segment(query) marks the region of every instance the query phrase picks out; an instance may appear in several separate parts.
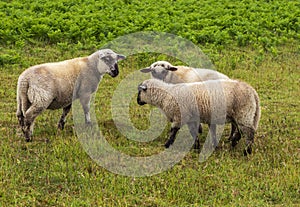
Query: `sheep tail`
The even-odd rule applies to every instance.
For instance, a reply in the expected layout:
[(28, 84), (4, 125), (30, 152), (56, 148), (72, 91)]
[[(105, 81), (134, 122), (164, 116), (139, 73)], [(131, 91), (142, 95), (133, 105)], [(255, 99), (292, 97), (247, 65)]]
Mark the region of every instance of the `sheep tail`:
[(255, 92), (255, 97), (254, 95), (255, 99), (256, 109), (254, 117), (254, 123), (255, 131), (258, 127), (258, 125), (260, 118), (261, 114), (260, 107), (260, 102), (257, 92)]
[(26, 80), (21, 79), (18, 81), (17, 94), (17, 101), (18, 107), (17, 112), (17, 116), (24, 116), (24, 115), (28, 108), (30, 104), (29, 100), (28, 99), (27, 93), (29, 88), (29, 82)]

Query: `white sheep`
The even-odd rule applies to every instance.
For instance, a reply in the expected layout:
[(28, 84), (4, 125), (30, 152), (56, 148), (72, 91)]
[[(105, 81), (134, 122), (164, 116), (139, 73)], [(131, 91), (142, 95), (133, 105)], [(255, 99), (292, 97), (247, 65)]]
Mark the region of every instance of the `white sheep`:
[[(151, 73), (152, 78), (158, 79), (163, 81), (167, 83), (171, 83), (175, 84), (180, 83), (185, 83), (200, 82), (209, 80), (228, 79), (229, 79), (229, 77), (217, 71), (209, 69), (198, 69), (190, 67), (184, 66), (173, 66), (170, 62), (164, 61), (158, 61), (153, 63), (152, 63), (150, 67), (144, 68), (140, 70), (141, 72), (146, 73)], [(229, 139), (231, 140), (235, 133), (236, 129), (234, 125), (232, 125), (230, 134)], [(202, 133), (202, 129), (201, 124), (200, 124), (198, 129), (199, 133)], [(216, 126), (215, 125), (211, 125), (211, 130), (215, 130)]]
[(58, 125), (60, 129), (64, 128), (66, 116), (71, 108), (73, 98), (74, 99), (79, 99), (85, 114), (85, 120), (88, 125), (91, 121), (89, 111), (91, 94), (97, 90), (98, 85), (104, 74), (108, 73), (112, 77), (116, 77), (119, 73), (117, 61), (125, 59), (125, 56), (116, 53), (109, 49), (102, 49), (86, 57), (76, 58), (59, 62), (48, 63), (32, 66), (26, 70), (19, 76), (17, 90), (17, 117), (25, 137), (26, 141), (30, 141), (33, 130), (33, 124), (36, 117), (46, 109), (58, 109), (63, 108), (63, 112)]
[(149, 67), (141, 69), (140, 71), (144, 73), (151, 73), (152, 78), (156, 78), (157, 79), (162, 80), (167, 83), (171, 83), (175, 84), (177, 83), (181, 83), (200, 82), (208, 80), (225, 79), (229, 79), (229, 77), (217, 71), (208, 69), (196, 69), (191, 67), (183, 66), (174, 66), (170, 63), (166, 61), (158, 61), (156, 62), (155, 62)]
[[(174, 142), (176, 134), (182, 125), (187, 124), (191, 134), (195, 141), (195, 147), (199, 147), (197, 127), (199, 123), (212, 124), (223, 124), (229, 122), (233, 124), (237, 127), (238, 131), (232, 139), (232, 147), (236, 145), (241, 137), (241, 133), (246, 135), (246, 147), (244, 151), (244, 155), (250, 154), (252, 150), (251, 146), (254, 140), (254, 134), (257, 129), (260, 116), (259, 96), (251, 86), (243, 82), (232, 80), (213, 80), (202, 82), (192, 83), (170, 84), (164, 82), (156, 79), (149, 79), (141, 83), (138, 88), (138, 94), (137, 101), (139, 105), (150, 104), (155, 106), (161, 109), (172, 124), (169, 138), (165, 145), (166, 149)], [(212, 137), (216, 137), (216, 130), (211, 130)]]

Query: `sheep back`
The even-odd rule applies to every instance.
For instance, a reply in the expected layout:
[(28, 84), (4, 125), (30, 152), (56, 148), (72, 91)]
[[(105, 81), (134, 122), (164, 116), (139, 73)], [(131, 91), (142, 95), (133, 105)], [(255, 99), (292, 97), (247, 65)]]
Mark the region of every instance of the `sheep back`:
[(200, 82), (210, 80), (225, 79), (229, 79), (229, 77), (221, 73), (214, 70), (206, 69), (197, 69), (189, 67), (183, 66), (176, 66), (178, 70), (174, 71), (169, 71), (164, 81), (168, 83), (174, 83), (172, 84), (181, 83), (185, 83)]
[(74, 59), (51, 63), (46, 63), (30, 67), (26, 70), (19, 76), (18, 83), (18, 94), (27, 95), (28, 100), (32, 103), (37, 102), (42, 102), (47, 99), (53, 99), (53, 102), (47, 107), (50, 109), (56, 109), (64, 107), (72, 102), (72, 97), (73, 93), (74, 85), (79, 75), (82, 71), (87, 70), (88, 58), (76, 58)]
[[(259, 117), (260, 117), (259, 100), (257, 92), (249, 85), (244, 82), (232, 80), (217, 80), (215, 81), (206, 81), (201, 84), (189, 85), (190, 89), (193, 90), (194, 94), (196, 97), (202, 120), (200, 120), (204, 123), (211, 124), (222, 124), (225, 118), (227, 122), (233, 122), (240, 123), (256, 130), (257, 128)], [(201, 94), (198, 92), (201, 91)], [(227, 117), (223, 117), (223, 115)]]
[[(170, 120), (176, 120), (180, 123), (185, 123), (196, 116), (200, 116), (200, 122), (208, 124), (224, 124), (224, 121), (229, 122), (237, 122), (256, 130), (260, 116), (259, 99), (255, 90), (247, 84), (243, 82), (232, 80), (212, 80), (203, 82), (193, 83), (169, 84), (154, 79), (150, 79), (142, 83), (147, 85), (148, 91), (141, 95), (147, 103), (157, 106), (162, 109), (166, 115)], [(183, 117), (186, 120), (182, 120)]]

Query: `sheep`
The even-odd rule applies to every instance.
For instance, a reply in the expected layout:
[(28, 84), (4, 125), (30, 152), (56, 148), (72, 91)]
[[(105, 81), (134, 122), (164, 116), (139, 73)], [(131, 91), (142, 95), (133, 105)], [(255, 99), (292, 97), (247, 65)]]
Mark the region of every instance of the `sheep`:
[[(164, 113), (168, 120), (172, 123), (169, 138), (165, 145), (167, 149), (175, 140), (176, 134), (183, 125), (187, 124), (190, 132), (195, 142), (194, 147), (199, 148), (199, 141), (197, 131), (197, 126), (201, 123), (212, 125), (228, 123), (234, 124), (238, 131), (232, 139), (232, 148), (237, 144), (241, 137), (241, 133), (246, 135), (246, 147), (244, 150), (244, 155), (251, 154), (252, 150), (251, 146), (254, 141), (254, 134), (257, 129), (260, 117), (260, 113), (259, 98), (257, 92), (249, 85), (243, 82), (234, 80), (211, 80), (203, 82), (191, 83), (171, 84), (155, 79), (149, 79), (139, 84), (138, 89), (137, 103), (140, 105), (149, 104), (160, 108)], [(211, 130), (212, 140), (216, 135), (216, 130)]]
[[(146, 73), (151, 73), (152, 78), (162, 80), (167, 83), (174, 83), (172, 84), (181, 83), (185, 83), (200, 82), (208, 80), (227, 79), (229, 79), (229, 77), (217, 71), (208, 69), (196, 69), (191, 67), (183, 66), (174, 66), (170, 63), (166, 61), (159, 61), (152, 63), (150, 67), (144, 68), (140, 70), (141, 72)], [(234, 135), (236, 129), (234, 125), (232, 125), (229, 140), (231, 140)], [(198, 129), (199, 133), (202, 133), (202, 129), (201, 124), (200, 124)], [(212, 130), (213, 130), (217, 127), (213, 125), (212, 125)]]
[(45, 110), (49, 109), (53, 110), (62, 108), (63, 112), (59, 121), (58, 126), (59, 129), (64, 129), (67, 114), (68, 114), (71, 108), (73, 99), (79, 99), (85, 115), (85, 122), (88, 126), (91, 123), (90, 114), (89, 114), (91, 94), (97, 90), (99, 82), (106, 73), (115, 78), (119, 72), (117, 62), (126, 58), (124, 55), (118, 54), (109, 49), (101, 49), (86, 57), (83, 57), (57, 62), (46, 63), (30, 67), (23, 72), (18, 78), (17, 91), (17, 110), (16, 114), (24, 135), (26, 141), (31, 141), (31, 137), (35, 118)]
[(214, 70), (206, 69), (196, 69), (191, 67), (183, 66), (174, 66), (170, 63), (166, 61), (158, 61), (156, 62), (155, 62), (149, 67), (141, 69), (140, 71), (144, 73), (151, 73), (152, 78), (156, 78), (157, 79), (162, 80), (167, 83), (172, 83), (174, 84), (179, 83), (200, 82), (208, 80), (225, 79), (229, 79), (229, 77), (221, 73)]

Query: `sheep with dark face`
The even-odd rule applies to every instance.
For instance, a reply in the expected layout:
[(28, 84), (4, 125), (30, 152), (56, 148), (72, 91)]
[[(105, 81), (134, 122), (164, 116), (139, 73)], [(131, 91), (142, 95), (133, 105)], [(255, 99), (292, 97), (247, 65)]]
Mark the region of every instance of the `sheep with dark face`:
[(125, 59), (125, 56), (116, 53), (109, 49), (102, 49), (86, 57), (76, 58), (59, 62), (48, 63), (32, 66), (26, 70), (19, 76), (17, 90), (17, 118), (24, 134), (26, 140), (30, 142), (33, 129), (33, 124), (36, 117), (46, 109), (58, 109), (63, 108), (63, 112), (58, 125), (60, 129), (64, 128), (66, 116), (70, 111), (73, 99), (79, 99), (85, 114), (85, 120), (88, 125), (91, 121), (89, 111), (91, 94), (97, 90), (98, 85), (102, 78), (106, 73), (115, 78), (119, 72), (117, 61)]
[[(155, 106), (161, 109), (172, 124), (169, 138), (165, 145), (166, 149), (174, 142), (177, 132), (183, 124), (187, 124), (191, 134), (195, 141), (195, 145), (199, 146), (197, 127), (199, 123), (203, 123), (211, 125), (223, 124), (228, 121), (237, 127), (238, 131), (232, 139), (232, 146), (234, 147), (240, 139), (242, 134), (246, 135), (246, 147), (244, 151), (245, 155), (250, 154), (252, 150), (251, 146), (254, 140), (254, 134), (257, 129), (260, 116), (259, 96), (251, 86), (243, 82), (232, 80), (213, 80), (202, 82), (192, 83), (170, 84), (154, 79), (149, 79), (140, 84), (138, 88), (138, 94), (137, 101), (139, 105), (150, 104)], [(212, 136), (216, 137), (215, 131), (212, 131)]]

